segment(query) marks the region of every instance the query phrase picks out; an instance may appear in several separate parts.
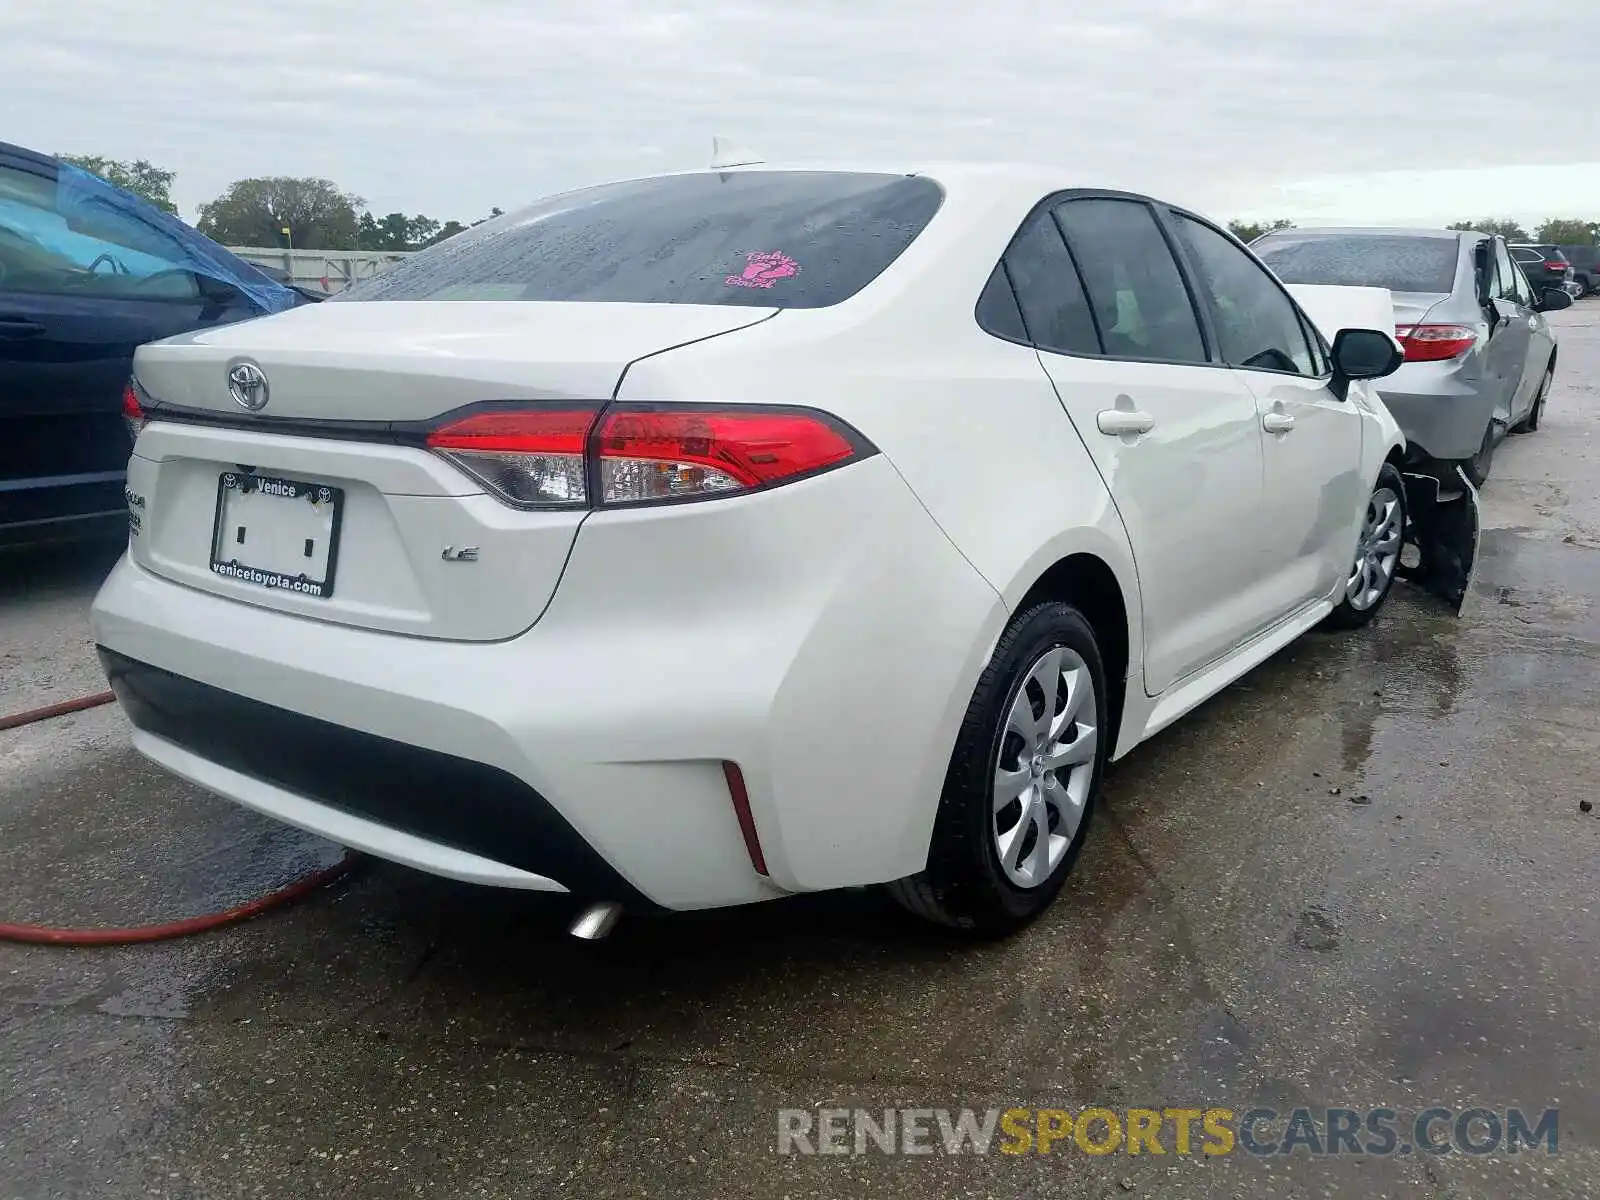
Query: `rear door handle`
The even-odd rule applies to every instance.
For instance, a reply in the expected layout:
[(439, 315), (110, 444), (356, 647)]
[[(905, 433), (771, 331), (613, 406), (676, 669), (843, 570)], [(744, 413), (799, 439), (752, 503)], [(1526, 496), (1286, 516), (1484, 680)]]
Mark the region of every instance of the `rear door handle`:
[(1295, 418), (1286, 412), (1273, 411), (1264, 415), (1262, 419), (1263, 428), (1269, 433), (1278, 434), (1285, 434), (1293, 429), (1295, 424)]
[(1147, 433), (1155, 427), (1155, 418), (1149, 414), (1135, 410), (1118, 408), (1099, 412), (1096, 419), (1097, 428), (1103, 434), (1112, 436), (1129, 435), (1139, 435)]
[(39, 323), (23, 318), (5, 317), (0, 315), (0, 337), (18, 339), (36, 336), (45, 332), (46, 327)]

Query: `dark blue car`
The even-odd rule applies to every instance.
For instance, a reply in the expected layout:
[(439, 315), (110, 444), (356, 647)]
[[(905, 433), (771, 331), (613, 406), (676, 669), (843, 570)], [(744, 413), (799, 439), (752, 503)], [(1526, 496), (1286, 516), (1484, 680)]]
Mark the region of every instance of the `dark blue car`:
[(244, 320), (307, 302), (303, 297), (145, 201), (57, 159), (0, 142), (0, 544), (57, 540), (127, 527), (124, 476), (131, 440), (120, 411), (135, 346), (181, 332)]

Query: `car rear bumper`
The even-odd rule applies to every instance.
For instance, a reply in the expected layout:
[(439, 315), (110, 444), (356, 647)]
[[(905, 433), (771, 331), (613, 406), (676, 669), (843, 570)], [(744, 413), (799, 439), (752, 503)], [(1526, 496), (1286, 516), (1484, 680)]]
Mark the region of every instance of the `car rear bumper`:
[(508, 773), (475, 761), (402, 743), (256, 701), (99, 648), (102, 664), (144, 754), (199, 785), (224, 792), (243, 803), (367, 851), (455, 878), (534, 890), (567, 891), (624, 900), (636, 906), (644, 899), (588, 846), (536, 791)]
[(1463, 363), (1453, 361), (1440, 363), (1408, 363), (1382, 382), (1377, 392), (1401, 428), (1409, 445), (1429, 457), (1447, 462), (1468, 459), (1478, 452), (1493, 409), (1493, 396), (1468, 374)]
[[(589, 519), (550, 609), (527, 634), (501, 643), (450, 642), (337, 626), (210, 595), (158, 577), (124, 557), (101, 590), (92, 613), (96, 638), (144, 754), (211, 791), (351, 846), (453, 878), (670, 908), (709, 907), (901, 877), (922, 868), (951, 745), (977, 675), (1006, 616), (1000, 599), (941, 533), (882, 458), (760, 496), (717, 502), (707, 529), (680, 543), (670, 509)], [(768, 874), (754, 868), (723, 770), (727, 761), (739, 765)], [(832, 512), (825, 534), (809, 528), (818, 504)]]

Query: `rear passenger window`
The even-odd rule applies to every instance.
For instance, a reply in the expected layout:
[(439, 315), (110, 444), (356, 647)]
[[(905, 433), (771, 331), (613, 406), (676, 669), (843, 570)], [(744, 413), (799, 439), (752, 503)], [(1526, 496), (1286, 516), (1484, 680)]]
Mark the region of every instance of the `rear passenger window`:
[(1520, 273), (1510, 256), (1505, 242), (1497, 238), (1493, 241), (1494, 253), (1499, 278), (1497, 290), (1493, 294), (1512, 302), (1521, 303), (1522, 299), (1518, 285)]
[(1149, 207), (1141, 202), (1109, 199), (1084, 199), (1065, 202), (1054, 211), (1081, 272), (1098, 323), (1105, 354), (1116, 357), (1204, 364), (1208, 357), (1191, 300), (1168, 245)]
[(1006, 275), (1003, 265), (997, 263), (978, 301), (976, 316), (979, 326), (991, 334), (1008, 340), (1025, 343), (1029, 340), (1011, 284)]
[(1101, 354), (1101, 346), (1076, 268), (1049, 213), (1042, 211), (1031, 217), (1014, 239), (1004, 258), (1030, 340), (1041, 350), (1092, 355)]
[(1191, 255), (1199, 286), (1209, 300), (1222, 360), (1234, 367), (1317, 376), (1316, 364), (1297, 310), (1280, 285), (1236, 243), (1205, 224), (1178, 214), (1175, 220), (1181, 239)]

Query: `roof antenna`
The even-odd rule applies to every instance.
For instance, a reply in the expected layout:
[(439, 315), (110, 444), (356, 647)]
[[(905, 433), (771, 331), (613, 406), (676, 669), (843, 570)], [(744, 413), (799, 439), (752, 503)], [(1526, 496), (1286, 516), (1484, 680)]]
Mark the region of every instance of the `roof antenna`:
[(736, 145), (726, 138), (714, 135), (712, 160), (709, 169), (718, 170), (735, 167), (761, 164), (763, 160), (757, 155)]

